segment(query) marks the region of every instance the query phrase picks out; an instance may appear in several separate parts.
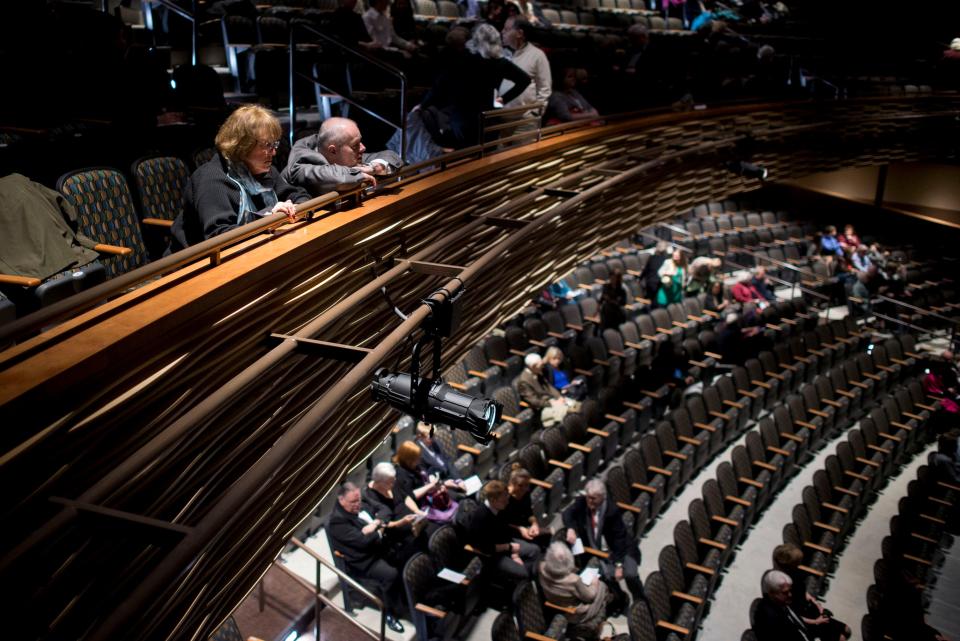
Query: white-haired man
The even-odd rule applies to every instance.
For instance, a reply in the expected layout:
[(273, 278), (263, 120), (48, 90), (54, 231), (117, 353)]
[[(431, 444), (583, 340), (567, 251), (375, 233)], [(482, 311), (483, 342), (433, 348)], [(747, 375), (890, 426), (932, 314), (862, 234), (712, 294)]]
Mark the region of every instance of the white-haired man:
[(543, 427), (548, 427), (561, 421), (568, 411), (572, 409), (575, 402), (567, 399), (549, 382), (544, 374), (544, 362), (541, 356), (535, 353), (525, 355), (525, 368), (518, 378), (516, 387), (521, 400), (525, 401), (535, 412), (539, 412)]
[(313, 197), (332, 191), (352, 187), (358, 183), (376, 184), (376, 176), (388, 175), (399, 169), (403, 163), (395, 152), (387, 150), (372, 154), (367, 153), (357, 124), (352, 119), (333, 117), (325, 120), (321, 125), (317, 134), (295, 141), (282, 176), (289, 184), (305, 188)]
[(778, 570), (770, 570), (765, 572), (761, 580), (761, 587), (763, 598), (756, 610), (753, 629), (759, 641), (812, 641), (809, 631), (798, 614), (789, 607), (792, 599), (792, 580), (789, 575)]

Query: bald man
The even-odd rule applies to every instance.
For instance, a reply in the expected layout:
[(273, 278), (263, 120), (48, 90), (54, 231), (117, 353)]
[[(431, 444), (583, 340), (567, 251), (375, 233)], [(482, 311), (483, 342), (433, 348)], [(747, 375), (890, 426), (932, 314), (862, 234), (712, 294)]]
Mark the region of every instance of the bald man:
[(374, 154), (367, 154), (358, 125), (350, 119), (335, 117), (323, 121), (317, 134), (298, 140), (292, 148), (287, 166), (282, 173), (283, 178), (292, 185), (303, 187), (314, 197), (332, 191), (349, 189), (359, 183), (376, 184), (376, 176), (387, 175), (402, 167), (402, 161), (396, 153), (388, 150)]

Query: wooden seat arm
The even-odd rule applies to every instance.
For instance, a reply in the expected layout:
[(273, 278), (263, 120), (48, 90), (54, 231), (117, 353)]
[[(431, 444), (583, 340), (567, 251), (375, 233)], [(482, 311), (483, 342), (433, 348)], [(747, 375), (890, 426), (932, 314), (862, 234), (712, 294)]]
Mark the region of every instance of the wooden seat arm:
[(511, 354), (522, 357), (526, 357), (526, 352), (512, 348), (509, 350)]
[(663, 453), (665, 455), (682, 461), (686, 461), (689, 457), (687, 455), (671, 450), (664, 450)]
[(829, 399), (822, 399), (822, 402), (827, 405), (834, 408), (839, 409), (843, 407), (842, 403)]
[(553, 484), (548, 482), (543, 481), (539, 479), (530, 479), (530, 483), (536, 486), (540, 487), (544, 489), (549, 490), (553, 488)]
[(652, 494), (657, 494), (657, 488), (652, 486), (636, 483), (632, 483), (631, 487), (638, 490)]
[(796, 366), (791, 364), (781, 363), (780, 362), (779, 366), (792, 372), (796, 372), (800, 369)]
[(558, 640), (548, 636), (530, 631), (525, 631), (524, 638), (529, 639), (533, 641), (558, 641)]
[(546, 333), (551, 337), (560, 339), (564, 339), (565, 338), (564, 334), (556, 332), (550, 331)]
[(471, 376), (476, 377), (481, 379), (485, 379), (488, 377), (486, 373), (476, 370), (467, 370), (467, 373)]
[(808, 573), (815, 576), (820, 577), (824, 577), (825, 573), (821, 571), (802, 564), (797, 566), (800, 570)]
[(813, 424), (806, 421), (798, 420), (794, 422), (795, 424), (810, 430), (816, 430), (817, 426)]
[(716, 418), (722, 419), (725, 421), (731, 421), (732, 417), (724, 413), (713, 410), (709, 410), (708, 414)]
[(647, 466), (647, 470), (664, 476), (671, 477), (672, 475), (672, 471), (662, 468), (655, 466)]
[(430, 606), (420, 603), (415, 603), (415, 610), (433, 617), (441, 619), (446, 616), (446, 612)]
[(685, 564), (685, 568), (693, 570), (697, 572), (709, 575), (713, 575), (716, 573), (713, 569), (703, 565), (690, 562)]
[(856, 396), (855, 394), (846, 390), (836, 389), (835, 391), (836, 393), (849, 399), (853, 399), (857, 397)]
[(477, 448), (463, 444), (457, 444), (457, 450), (466, 452), (475, 456), (479, 455), (482, 451), (478, 448)]
[(642, 404), (629, 401), (622, 401), (623, 406), (628, 407), (626, 408), (632, 409), (638, 412), (643, 412), (646, 408)]
[(924, 565), (931, 566), (933, 565), (931, 561), (907, 553), (903, 553), (902, 555), (904, 559), (916, 562)]
[(847, 509), (829, 502), (822, 502), (821, 507), (844, 514), (848, 514), (849, 510)]
[(759, 394), (751, 391), (741, 389), (737, 389), (736, 392), (751, 399), (756, 400), (759, 396)]
[(506, 369), (508, 366), (507, 362), (501, 360), (495, 359), (489, 359), (490, 363), (499, 367)]
[(804, 541), (803, 544), (804, 546), (817, 551), (821, 552), (825, 554), (832, 554), (832, 551), (828, 548), (824, 546), (807, 541)]
[(589, 377), (592, 377), (594, 373), (591, 371), (580, 368), (576, 368), (574, 369), (575, 373)]
[(528, 342), (533, 345), (540, 347), (546, 347), (546, 343), (542, 341), (533, 339), (529, 339)]
[(833, 486), (833, 490), (840, 493), (853, 497), (859, 497), (861, 493), (839, 486)]
[(869, 482), (870, 478), (868, 476), (848, 470), (844, 470), (844, 474), (865, 482)]
[(649, 341), (657, 341), (658, 339), (657, 335), (641, 334), (641, 338), (642, 338)]
[(914, 413), (905, 411), (900, 412), (902, 415), (915, 420), (919, 421), (923, 421), (924, 419), (923, 417)]
[(738, 477), (738, 481), (747, 485), (749, 485), (758, 489), (762, 489), (765, 485), (763, 483), (751, 478), (741, 476)]
[(885, 455), (889, 455), (891, 453), (891, 449), (871, 444), (866, 445), (867, 448)]
[(600, 365), (606, 367), (610, 365), (610, 361), (606, 359), (598, 359), (594, 358), (593, 360), (594, 364)]
[(576, 331), (579, 332), (583, 330), (583, 326), (578, 324), (570, 323), (565, 323), (565, 327)]
[(701, 429), (708, 432), (713, 433), (717, 431), (717, 428), (712, 425), (707, 424), (699, 422), (694, 422), (693, 424), (695, 428)]
[(700, 368), (705, 369), (709, 367), (709, 364), (703, 361), (699, 361), (691, 359), (687, 361), (690, 364)]
[(174, 221), (172, 220), (156, 218), (148, 218), (150, 217), (141, 219), (142, 223), (153, 227), (164, 228), (172, 228)]
[(840, 528), (818, 521), (814, 521), (813, 525), (820, 528), (831, 532), (837, 535), (840, 531)]
[(37, 287), (42, 283), (41, 279), (34, 277), (21, 276), (9, 274), (0, 274), (0, 284), (5, 284), (26, 287)]
[(604, 414), (604, 418), (615, 422), (620, 424), (624, 424), (628, 421), (626, 418), (616, 415), (607, 413), (609, 414)]
[(703, 353), (704, 355), (719, 361), (720, 360), (722, 360), (722, 355), (720, 354), (709, 351), (704, 351)]
[(725, 500), (729, 501), (735, 504), (740, 505), (747, 508), (752, 507), (752, 502), (732, 495), (724, 495)]
[(942, 481), (937, 481), (937, 485), (944, 488), (960, 492), (960, 486), (946, 482)]
[(584, 552), (605, 560), (609, 558), (609, 553), (593, 548), (584, 546)]
[(878, 375), (871, 373), (864, 372), (863, 375), (864, 376), (874, 381), (881, 381), (882, 377)]
[(127, 247), (104, 244), (99, 244), (99, 243), (94, 246), (94, 250), (100, 253), (102, 253), (119, 256), (127, 256), (132, 254), (132, 249)]
[(887, 373), (891, 373), (895, 371), (894, 368), (892, 368), (888, 366), (882, 365), (875, 365), (876, 368)]
[(898, 421), (894, 421), (890, 420), (889, 424), (900, 429), (902, 429), (908, 432), (912, 432), (913, 428), (906, 424)]
[(676, 438), (682, 442), (698, 447), (702, 445), (702, 441), (698, 439), (691, 437), (680, 435), (679, 434)]
[(645, 348), (644, 344), (640, 343), (637, 343), (629, 341), (624, 341), (624, 345), (627, 347), (634, 348), (632, 349), (640, 350)]
[(587, 427), (586, 429), (588, 433), (605, 438), (609, 437), (610, 433), (606, 431), (591, 427)]
[(909, 361), (893, 357), (889, 357), (889, 360), (893, 362), (902, 366), (906, 366), (909, 365)]
[(548, 459), (548, 463), (555, 466), (568, 471), (572, 469), (573, 465), (565, 462), (554, 459)]
[(790, 456), (790, 452), (782, 448), (777, 447), (773, 446), (768, 446), (765, 448), (769, 451), (784, 457), (787, 458)]
[(594, 449), (591, 447), (575, 443), (568, 443), (568, 448), (576, 450), (585, 453), (590, 453)]
[(914, 403), (915, 406), (927, 411), (934, 411), (938, 408), (934, 405), (930, 405), (918, 403)]
[(501, 415), (501, 419), (512, 424), (517, 425), (524, 423), (519, 419), (515, 417), (507, 415)]
[(862, 457), (856, 456), (855, 460), (865, 465), (876, 468), (881, 468), (881, 463)]
[(611, 349), (608, 349), (608, 353), (618, 357), (623, 358), (626, 356), (626, 353), (623, 351)]
[(545, 601), (544, 604), (545, 607), (570, 615), (576, 615), (576, 608), (572, 606), (564, 606), (550, 602), (551, 601)]
[(717, 541), (703, 537), (698, 538), (698, 542), (704, 545), (715, 548), (722, 551), (727, 549), (727, 545)]
[(848, 381), (848, 384), (865, 390), (870, 388), (868, 384), (857, 381)]
[(703, 599), (687, 593), (675, 590), (671, 591), (671, 596), (678, 599), (692, 603), (696, 605), (703, 605)]
[(624, 510), (632, 513), (639, 514), (643, 511), (641, 508), (625, 502), (618, 501), (616, 504), (619, 507)]
[(771, 464), (762, 461), (756, 460), (752, 460), (752, 464), (763, 469), (773, 472), (777, 471), (777, 467)]
[(740, 524), (736, 521), (732, 519), (718, 515), (712, 515), (711, 519), (722, 524), (727, 525), (734, 528), (739, 527)]
[(463, 391), (467, 389), (466, 385), (459, 383), (448, 381), (446, 381), (446, 384), (451, 387), (458, 390)]
[(655, 626), (680, 634), (682, 638), (686, 638), (689, 634), (691, 630), (664, 620), (660, 619), (656, 621)]
[(812, 409), (812, 408), (808, 410), (809, 413), (822, 418), (829, 418), (829, 414), (820, 410), (814, 409)]
[(722, 402), (724, 404), (735, 408), (739, 410), (740, 410), (744, 409), (744, 405), (741, 403), (724, 399)]
[(659, 333), (666, 335), (672, 335), (672, 329), (657, 327), (656, 330)]
[(796, 434), (785, 432), (779, 432), (779, 435), (783, 438), (799, 443), (802, 443), (804, 439)]
[(767, 371), (765, 371), (765, 375), (769, 376), (776, 379), (777, 380), (782, 382), (786, 380), (786, 377), (783, 375), (778, 373)]

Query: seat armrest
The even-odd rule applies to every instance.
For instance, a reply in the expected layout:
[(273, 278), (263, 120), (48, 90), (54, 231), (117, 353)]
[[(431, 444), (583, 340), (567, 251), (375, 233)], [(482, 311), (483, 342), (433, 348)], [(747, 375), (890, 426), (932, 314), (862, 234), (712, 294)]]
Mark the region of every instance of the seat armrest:
[(549, 490), (553, 488), (553, 484), (548, 482), (543, 481), (539, 479), (531, 479), (530, 482), (534, 485), (540, 487), (544, 489)]
[(595, 428), (589, 427), (586, 428), (588, 433), (605, 438), (609, 437), (610, 433), (606, 431)]
[(415, 603), (415, 610), (433, 617), (442, 619), (446, 616), (446, 612), (430, 606), (420, 603)]
[(127, 247), (104, 244), (96, 244), (93, 249), (100, 253), (111, 254), (109, 255), (126, 256), (132, 254), (132, 249)]
[(657, 494), (657, 488), (647, 485), (636, 483), (632, 483), (631, 486), (634, 489), (638, 489), (638, 490), (652, 494)]
[(6, 284), (24, 287), (37, 287), (41, 285), (42, 281), (41, 279), (35, 277), (31, 277), (8, 274), (0, 274), (0, 284)]

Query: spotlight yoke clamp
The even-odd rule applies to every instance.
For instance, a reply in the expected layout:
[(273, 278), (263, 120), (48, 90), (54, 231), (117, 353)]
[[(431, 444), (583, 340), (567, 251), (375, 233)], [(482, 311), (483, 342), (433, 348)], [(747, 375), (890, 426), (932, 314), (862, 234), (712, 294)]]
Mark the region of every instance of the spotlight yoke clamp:
[[(460, 319), (460, 302), (464, 289), (462, 285), (454, 296), (445, 287), (437, 290), (421, 302), (431, 307), (431, 313), (421, 326), (423, 334), (416, 342), (413, 347), (409, 374), (391, 373), (385, 367), (375, 371), (370, 390), (375, 400), (385, 401), (401, 411), (409, 413), (419, 420), (431, 423), (438, 422), (469, 431), (474, 438), (484, 444), (491, 440), (491, 431), (499, 422), (502, 412), (502, 406), (493, 400), (471, 396), (448, 385), (441, 378), (441, 345), (443, 337), (449, 338), (457, 329)], [(421, 353), (423, 345), (429, 341), (433, 343), (432, 369), (430, 378), (421, 376)], [(444, 294), (439, 299), (433, 294)]]

